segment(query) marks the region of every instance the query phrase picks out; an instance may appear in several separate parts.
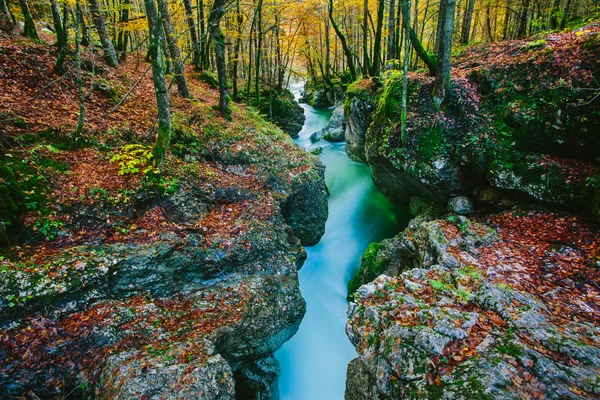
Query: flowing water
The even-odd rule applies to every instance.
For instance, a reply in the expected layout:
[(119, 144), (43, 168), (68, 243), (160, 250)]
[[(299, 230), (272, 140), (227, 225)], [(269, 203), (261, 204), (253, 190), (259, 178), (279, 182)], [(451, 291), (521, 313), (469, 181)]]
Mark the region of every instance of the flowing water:
[[(307, 311), (297, 334), (275, 354), (281, 365), (280, 392), (281, 400), (343, 400), (347, 363), (357, 355), (345, 332), (347, 301), (347, 284), (359, 267), (361, 256), (369, 243), (391, 237), (405, 227), (408, 219), (407, 212), (398, 209), (379, 193), (372, 183), (369, 167), (349, 159), (345, 151), (345, 144), (332, 144), (322, 140), (317, 144), (324, 147), (320, 157), (326, 168), (326, 181), (331, 194), (328, 199), (329, 211), (325, 234), (317, 245), (306, 248), (308, 257), (299, 274), (301, 292), (307, 303)], [(304, 149), (311, 145), (309, 136), (323, 127), (331, 116), (329, 111), (317, 110), (303, 103), (306, 120), (297, 142)], [(298, 98), (301, 85), (291, 87)]]

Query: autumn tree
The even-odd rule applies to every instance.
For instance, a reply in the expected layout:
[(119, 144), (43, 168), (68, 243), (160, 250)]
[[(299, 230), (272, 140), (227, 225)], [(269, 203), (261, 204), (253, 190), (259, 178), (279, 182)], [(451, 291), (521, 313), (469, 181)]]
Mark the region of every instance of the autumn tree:
[(36, 29), (34, 20), (29, 7), (27, 0), (18, 0), (24, 17), (24, 26), (23, 35), (30, 38), (36, 40), (40, 40)]
[(158, 9), (155, 0), (145, 0), (149, 34), (150, 34), (148, 52), (151, 59), (153, 80), (158, 111), (158, 131), (156, 140), (152, 149), (152, 160), (155, 167), (161, 169), (164, 163), (171, 139), (171, 129), (172, 131), (170, 112), (170, 106), (164, 68), (164, 58), (162, 46), (163, 37), (162, 17), (159, 6)]
[[(116, 52), (105, 22), (105, 18), (101, 11), (97, 0), (88, 0), (88, 4), (94, 23), (95, 27), (100, 39), (104, 53), (104, 57), (107, 64), (116, 68), (119, 64)], [(19, 0), (24, 1), (26, 0)]]
[(227, 66), (225, 56), (225, 36), (220, 27), (221, 19), (225, 13), (228, 0), (214, 0), (208, 20), (208, 29), (214, 44), (218, 78), (219, 84), (219, 111), (224, 118), (231, 119), (231, 112), (227, 81)]
[(437, 63), (433, 94), (434, 104), (438, 109), (446, 98), (448, 92), (450, 87), (450, 60), (452, 45), (452, 37), (456, 0), (441, 0), (440, 5), (440, 13), (439, 17), (441, 21), (440, 35), (439, 39), (437, 58)]

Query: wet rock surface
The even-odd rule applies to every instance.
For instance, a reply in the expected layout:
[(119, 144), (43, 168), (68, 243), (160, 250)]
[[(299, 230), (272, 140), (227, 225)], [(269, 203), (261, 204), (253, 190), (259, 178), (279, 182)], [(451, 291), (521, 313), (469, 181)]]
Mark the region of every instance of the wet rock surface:
[(329, 142), (341, 142), (345, 140), (346, 120), (344, 112), (344, 107), (341, 105), (336, 107), (333, 111), (330, 119), (323, 129), (317, 132), (313, 133), (310, 137), (311, 142), (315, 143), (323, 139)]

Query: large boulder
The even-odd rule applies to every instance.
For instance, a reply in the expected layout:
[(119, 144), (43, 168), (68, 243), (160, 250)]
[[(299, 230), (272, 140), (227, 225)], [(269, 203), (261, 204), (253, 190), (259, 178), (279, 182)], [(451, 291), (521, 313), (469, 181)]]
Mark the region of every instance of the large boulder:
[(286, 90), (282, 92), (272, 90), (261, 93), (261, 101), (258, 105), (260, 113), (267, 119), (272, 122), (293, 138), (297, 138), (306, 118), (304, 115), (304, 110), (295, 100), (293, 95), (290, 91)]
[(409, 227), (405, 232), (381, 245), (380, 269), (386, 274), (359, 288), (349, 308), (347, 334), (360, 356), (349, 364), (345, 399), (464, 399), (475, 398), (498, 399), (544, 398), (551, 399), (591, 399), (599, 396), (600, 329), (593, 303), (600, 294), (591, 261), (595, 256), (594, 247), (599, 235), (577, 217), (533, 212), (519, 215), (511, 212), (491, 216), (482, 224), (454, 216)]
[(332, 113), (331, 117), (326, 125), (319, 131), (314, 133), (310, 136), (310, 140), (314, 143), (322, 139), (331, 142), (341, 142), (345, 140), (346, 119), (344, 112), (344, 107), (341, 105), (335, 108)]
[[(366, 140), (366, 161), (372, 168), (374, 182), (385, 196), (397, 204), (406, 203), (411, 196), (421, 196), (445, 205), (450, 197), (470, 194), (475, 187), (492, 186), (520, 196), (525, 201), (534, 200), (561, 207), (578, 207), (591, 215), (598, 190), (592, 183), (597, 180), (600, 123), (598, 105), (586, 88), (597, 78), (600, 49), (597, 26), (589, 26), (574, 32), (554, 34), (538, 41), (507, 41), (491, 46), (475, 46), (466, 50), (454, 60), (450, 94), (440, 110), (432, 104), (433, 79), (423, 74), (410, 74), (406, 126), (403, 134), (401, 127), (402, 73), (390, 73), (383, 87), (371, 101), (375, 104)], [(504, 54), (512, 55), (509, 62), (502, 58)], [(557, 87), (555, 82), (569, 82)], [(349, 126), (354, 119), (349, 117)]]
[(371, 123), (371, 118), (376, 106), (375, 101), (376, 83), (371, 79), (364, 79), (353, 84), (348, 87), (346, 100), (344, 108), (345, 109), (346, 121), (345, 137), (347, 145), (346, 149), (350, 158), (356, 161), (366, 162), (365, 147), (365, 141), (368, 127)]

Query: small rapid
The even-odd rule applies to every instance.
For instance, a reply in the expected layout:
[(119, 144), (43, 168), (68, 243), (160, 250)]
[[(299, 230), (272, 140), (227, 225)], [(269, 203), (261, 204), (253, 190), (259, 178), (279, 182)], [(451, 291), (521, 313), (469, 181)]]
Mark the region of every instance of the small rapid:
[[(393, 236), (406, 226), (408, 219), (407, 211), (398, 209), (379, 193), (372, 182), (369, 166), (348, 159), (344, 143), (329, 143), (322, 140), (317, 144), (324, 148), (319, 157), (326, 166), (326, 182), (331, 194), (328, 199), (329, 213), (325, 234), (317, 245), (306, 248), (308, 257), (299, 274), (301, 292), (307, 303), (307, 312), (296, 335), (275, 354), (281, 365), (281, 375), (279, 383), (281, 400), (342, 400), (344, 395), (346, 370), (349, 361), (357, 356), (345, 333), (347, 302), (347, 284), (359, 267), (361, 257), (369, 243)], [(327, 110), (318, 110), (306, 104), (301, 104), (305, 111), (306, 121), (296, 141), (303, 148), (310, 147), (310, 134), (322, 129), (332, 114)], [(291, 89), (297, 99), (300, 95), (301, 84), (295, 84)]]

